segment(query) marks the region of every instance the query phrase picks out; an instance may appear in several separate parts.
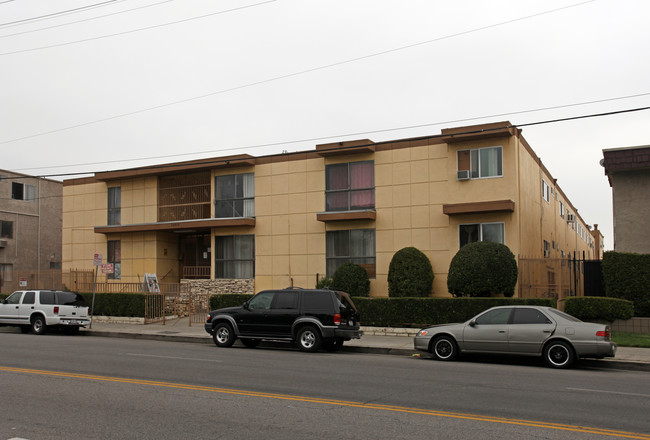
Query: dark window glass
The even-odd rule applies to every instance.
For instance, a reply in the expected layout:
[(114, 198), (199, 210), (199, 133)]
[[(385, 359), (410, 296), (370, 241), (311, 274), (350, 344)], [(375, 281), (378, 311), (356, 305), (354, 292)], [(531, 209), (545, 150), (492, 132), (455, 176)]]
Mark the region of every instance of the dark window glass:
[(254, 173), (242, 174), (218, 176), (215, 179), (215, 218), (250, 217), (254, 216)]
[(334, 272), (343, 264), (349, 262), (359, 265), (365, 269), (368, 273), (369, 278), (375, 278), (376, 262), (375, 239), (375, 229), (361, 229), (357, 230), (326, 231), (326, 268), (327, 276), (333, 276)]
[(57, 291), (56, 294), (56, 304), (63, 305), (67, 305), (84, 307), (88, 305), (87, 304), (83, 296), (79, 294), (71, 292)]
[(550, 324), (551, 322), (543, 313), (535, 309), (529, 308), (518, 308), (514, 310), (513, 324)]
[(295, 292), (289, 292), (291, 291), (286, 292), (277, 292), (275, 296), (275, 301), (272, 308), (275, 309), (296, 309), (298, 305), (298, 294)]
[(35, 302), (35, 292), (26, 292), (24, 296), (23, 297), (22, 304), (34, 304)]
[(121, 241), (117, 240), (110, 240), (107, 242), (108, 258), (108, 263), (113, 263), (113, 273), (108, 275), (108, 279), (121, 279)]
[(508, 323), (512, 308), (505, 308), (503, 309), (496, 309), (485, 313), (475, 320), (476, 324), (481, 325), (500, 325)]
[(219, 236), (215, 237), (215, 252), (216, 278), (243, 279), (250, 279), (255, 277), (255, 244), (254, 235), (236, 235), (234, 236)]
[(40, 304), (49, 305), (51, 305), (56, 304), (55, 300), (55, 296), (53, 291), (41, 291), (39, 297)]
[(260, 292), (251, 299), (248, 304), (250, 310), (266, 310), (270, 309), (275, 293), (276, 292)]
[(19, 304), (20, 299), (23, 293), (22, 291), (17, 291), (19, 292), (15, 292), (8, 297), (5, 301), (6, 301), (6, 304)]
[(108, 220), (107, 218), (108, 225), (121, 225), (121, 187), (112, 187), (108, 189)]
[(15, 182), (12, 182), (12, 199), (19, 200), (23, 200), (24, 198), (24, 188), (23, 184)]
[(344, 211), (366, 209), (370, 209), (375, 207), (375, 200), (374, 161), (357, 162), (328, 165), (326, 167), (326, 211)]
[(311, 292), (307, 291), (302, 293), (303, 308), (306, 313), (315, 312), (321, 312), (325, 311), (328, 312), (332, 311), (333, 305), (332, 298), (330, 293), (316, 292)]
[(0, 221), (0, 238), (13, 238), (13, 222), (9, 221)]

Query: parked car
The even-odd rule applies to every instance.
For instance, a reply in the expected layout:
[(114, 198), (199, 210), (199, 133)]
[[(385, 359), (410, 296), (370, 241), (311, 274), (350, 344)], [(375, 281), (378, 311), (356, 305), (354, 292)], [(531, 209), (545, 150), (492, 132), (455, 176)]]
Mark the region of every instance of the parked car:
[(326, 289), (312, 289), (289, 288), (280, 290), (266, 290), (260, 292), (239, 307), (232, 307), (210, 311), (204, 329), (211, 335), (217, 347), (231, 347), (237, 338), (247, 347), (254, 347), (264, 340), (295, 342), (301, 351), (314, 352), (322, 347), (333, 352), (340, 349), (345, 341), (361, 338), (362, 333), (359, 322), (359, 314), (348, 293)]
[(414, 340), (415, 349), (430, 352), (435, 359), (445, 361), (455, 360), (462, 353), (485, 353), (511, 355), (541, 356), (547, 365), (554, 368), (569, 368), (578, 358), (587, 357), (595, 358), (614, 357), (617, 346), (610, 339), (611, 332), (608, 325), (585, 322), (551, 307), (531, 306), (499, 306), (486, 310), (465, 323), (437, 325), (425, 328), (419, 331)]
[(73, 292), (49, 290), (31, 290), (29, 291), (16, 291), (0, 303), (0, 325), (19, 326), (23, 332), (27, 332), (31, 329), (36, 334), (44, 334), (49, 327), (63, 327), (67, 333), (76, 334), (80, 327), (84, 327), (90, 323), (87, 304), (83, 296)]

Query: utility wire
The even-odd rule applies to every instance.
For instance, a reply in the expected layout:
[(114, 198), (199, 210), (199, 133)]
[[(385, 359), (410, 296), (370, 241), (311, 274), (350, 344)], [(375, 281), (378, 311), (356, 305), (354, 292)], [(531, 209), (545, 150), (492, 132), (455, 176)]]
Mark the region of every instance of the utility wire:
[(19, 50), (10, 52), (0, 53), (0, 56), (3, 56), (35, 51), (59, 47), (86, 42), (109, 38), (158, 28), (187, 22), (236, 11), (254, 7), (278, 1), (279, 0), (268, 0), (263, 2), (244, 6), (218, 12), (171, 22), (126, 31), (79, 40), (51, 45)]
[(205, 98), (247, 88), (269, 83), (313, 72), (338, 66), (395, 52), (472, 33), (520, 21), (583, 5), (596, 0), (589, 0), (584, 2), (530, 15), (507, 21), (449, 35), (376, 53), (329, 64), (308, 69), (274, 77), (259, 81), (212, 92), (163, 104), (90, 121), (61, 128), (3, 141), (0, 141), (0, 145), (47, 135), (122, 118)]
[[(464, 132), (454, 133), (453, 136), (458, 136), (479, 133), (486, 133), (510, 128), (517, 129), (523, 127), (556, 123), (584, 119), (609, 116), (628, 113), (650, 110), (650, 106), (636, 108), (570, 117), (538, 121), (522, 124), (515, 124), (493, 128), (481, 129), (476, 129)], [(46, 178), (87, 175), (101, 173), (126, 171), (134, 168), (127, 168), (118, 170), (106, 171), (90, 171), (69, 173), (49, 174), (34, 176), (26, 176), (10, 179)], [(227, 158), (214, 158), (201, 161), (201, 166), (211, 165), (215, 165), (226, 162), (237, 162), (239, 159)], [(411, 138), (410, 141), (429, 140), (450, 136), (448, 135), (438, 134)], [(164, 170), (164, 169), (178, 166), (178, 164), (162, 164), (160, 165), (152, 165), (145, 167), (148, 169), (157, 169)], [(394, 143), (395, 140), (381, 141), (366, 145), (358, 145), (350, 147), (350, 149), (367, 147), (369, 145), (378, 145)], [(255, 147), (245, 147), (239, 149), (251, 148)], [(240, 160), (248, 160), (248, 158), (244, 158)], [(338, 147), (333, 147), (333, 151)], [(270, 145), (278, 145), (276, 144), (267, 144)], [(278, 156), (272, 154), (271, 156)]]
[(585, 102), (568, 104), (532, 109), (460, 119), (428, 123), (377, 130), (349, 133), (302, 139), (277, 142), (230, 148), (199, 151), (190, 153), (180, 153), (176, 154), (117, 160), (83, 163), (68, 165), (60, 165), (48, 167), (35, 167), (19, 169), (15, 171), (27, 171), (35, 169), (50, 169), (97, 165), (104, 164), (128, 162), (161, 159), (165, 159), (189, 156), (220, 153), (231, 151), (238, 151), (255, 149), (259, 148), (319, 141), (336, 138), (345, 138), (356, 136), (390, 132), (452, 124), (462, 123), (486, 119), (490, 119), (523, 114), (574, 107), (620, 100), (633, 98), (650, 95), (650, 93), (645, 93), (614, 98), (610, 98)]
[(176, 0), (167, 0), (126, 10), (125, 10), (103, 15), (92, 17), (85, 19), (49, 26), (48, 27), (19, 32), (11, 34), (4, 35), (0, 35), (0, 39), (4, 38), (9, 37), (31, 33), (71, 25), (103, 18), (125, 13), (160, 5), (162, 4), (171, 2)]
[(57, 16), (76, 12), (102, 6), (119, 1), (125, 1), (123, 0), (108, 0), (103, 2), (85, 6), (64, 11), (61, 11), (40, 16), (4, 23), (0, 23), (0, 27), (7, 27), (34, 21), (50, 18)]

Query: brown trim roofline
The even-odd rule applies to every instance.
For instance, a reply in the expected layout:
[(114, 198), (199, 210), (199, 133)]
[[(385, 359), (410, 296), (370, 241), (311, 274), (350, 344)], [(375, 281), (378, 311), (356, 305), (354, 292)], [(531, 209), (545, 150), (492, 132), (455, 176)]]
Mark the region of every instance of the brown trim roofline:
[(447, 215), (456, 215), (474, 213), (507, 212), (514, 212), (515, 208), (515, 202), (511, 200), (500, 200), (496, 201), (476, 202), (465, 203), (449, 204), (443, 204), (443, 213)]
[(203, 229), (227, 227), (250, 226), (255, 226), (256, 221), (255, 218), (248, 217), (246, 218), (238, 218), (208, 219), (192, 220), (173, 222), (147, 223), (143, 224), (122, 225), (97, 226), (93, 229), (95, 233), (109, 234), (114, 233), (140, 232), (159, 231), (186, 231), (190, 230)]

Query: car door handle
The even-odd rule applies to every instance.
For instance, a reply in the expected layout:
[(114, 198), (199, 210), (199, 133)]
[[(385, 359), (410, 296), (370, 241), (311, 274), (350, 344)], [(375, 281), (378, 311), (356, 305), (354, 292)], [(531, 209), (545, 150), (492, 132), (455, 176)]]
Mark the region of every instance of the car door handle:
[(500, 330), (497, 332), (501, 333), (505, 333), (505, 330)]
[(543, 333), (551, 333), (551, 331), (549, 330), (543, 330)]

